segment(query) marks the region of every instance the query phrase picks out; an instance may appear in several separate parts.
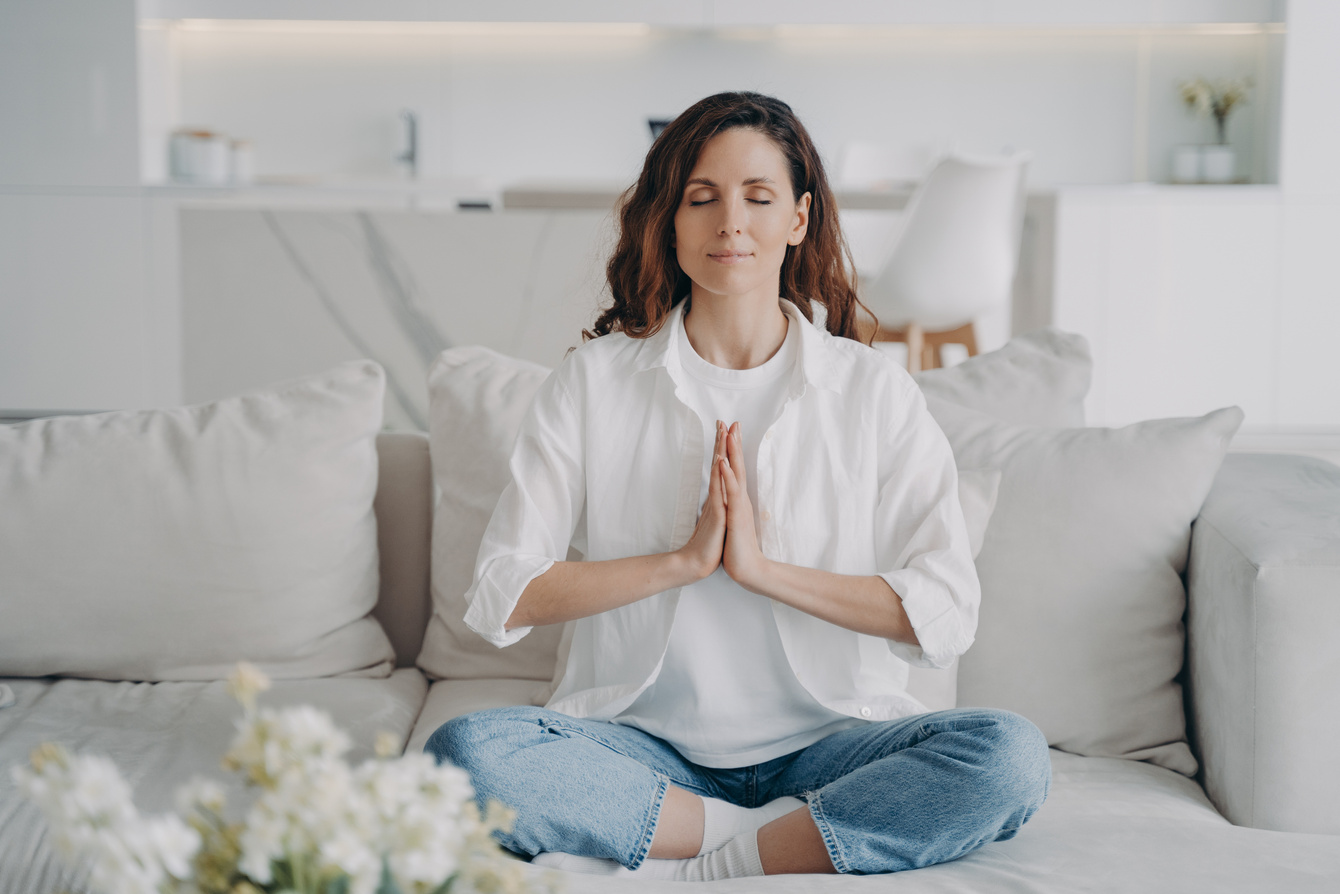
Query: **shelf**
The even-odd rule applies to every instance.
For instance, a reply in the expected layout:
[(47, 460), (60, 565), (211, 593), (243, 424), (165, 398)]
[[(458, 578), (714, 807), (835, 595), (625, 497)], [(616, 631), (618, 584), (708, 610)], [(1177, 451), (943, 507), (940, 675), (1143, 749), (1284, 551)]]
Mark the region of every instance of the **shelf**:
[(1143, 27), (1189, 27), (1227, 25), (1275, 25), (1284, 22), (1284, 0), (1089, 0), (1083, 3), (1059, 3), (1052, 0), (910, 0), (833, 0), (819, 5), (811, 0), (621, 0), (514, 0), (504, 3), (493, 0), (140, 0), (140, 19), (389, 22), (502, 22), (633, 23), (660, 26), (698, 28), (785, 25), (852, 25), (1080, 28)]

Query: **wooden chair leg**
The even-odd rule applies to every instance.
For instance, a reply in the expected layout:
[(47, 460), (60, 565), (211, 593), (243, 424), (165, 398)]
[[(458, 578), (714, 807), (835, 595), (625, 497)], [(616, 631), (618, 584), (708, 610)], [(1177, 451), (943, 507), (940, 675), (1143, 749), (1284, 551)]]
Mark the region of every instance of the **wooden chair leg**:
[(975, 323), (970, 322), (960, 330), (961, 342), (966, 348), (969, 357), (976, 356), (978, 352), (977, 344), (975, 336)]
[(924, 339), (924, 332), (921, 326), (915, 323), (910, 323), (906, 330), (906, 341), (908, 348), (908, 373), (915, 373), (921, 370), (924, 359), (925, 344)]

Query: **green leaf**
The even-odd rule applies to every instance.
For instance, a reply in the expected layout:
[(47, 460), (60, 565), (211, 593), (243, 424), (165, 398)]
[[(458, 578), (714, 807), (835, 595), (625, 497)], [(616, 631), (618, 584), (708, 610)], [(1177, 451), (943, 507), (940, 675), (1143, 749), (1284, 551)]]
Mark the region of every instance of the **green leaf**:
[(434, 889), (430, 894), (449, 894), (459, 874), (459, 872), (450, 875), (447, 879), (443, 881), (441, 885)]
[(350, 876), (342, 874), (331, 881), (326, 885), (325, 894), (348, 894), (351, 882)]
[(382, 863), (382, 875), (377, 889), (375, 894), (402, 894), (392, 875), (389, 865), (389, 861), (384, 857)]

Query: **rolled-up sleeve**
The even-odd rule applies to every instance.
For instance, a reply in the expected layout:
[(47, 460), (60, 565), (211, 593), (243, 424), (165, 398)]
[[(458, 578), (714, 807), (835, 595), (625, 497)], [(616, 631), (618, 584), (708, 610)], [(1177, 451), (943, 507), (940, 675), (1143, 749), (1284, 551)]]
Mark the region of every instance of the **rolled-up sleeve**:
[(879, 493), (875, 523), (877, 557), (882, 576), (900, 597), (920, 645), (886, 640), (895, 655), (915, 666), (946, 668), (974, 642), (981, 590), (957, 491), (957, 472), (949, 442), (927, 409), (922, 392), (908, 379), (898, 393), (881, 448), (879, 467)]
[(502, 494), (485, 532), (477, 558), (473, 583), (465, 595), (468, 608), (463, 619), (470, 628), (500, 649), (528, 635), (532, 627), (504, 627), (527, 585), (566, 555), (583, 507), (585, 489), (583, 427), (578, 400), (574, 399), (568, 377), (571, 367), (566, 360), (540, 387), (522, 422), (509, 464), (511, 479)]

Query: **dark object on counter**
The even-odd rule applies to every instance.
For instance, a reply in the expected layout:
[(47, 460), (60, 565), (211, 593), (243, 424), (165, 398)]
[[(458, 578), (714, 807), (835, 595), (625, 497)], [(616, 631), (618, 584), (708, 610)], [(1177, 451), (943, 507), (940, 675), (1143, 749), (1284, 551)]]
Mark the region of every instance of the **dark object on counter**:
[(654, 141), (673, 119), (665, 119), (649, 118), (647, 121), (653, 141)]

